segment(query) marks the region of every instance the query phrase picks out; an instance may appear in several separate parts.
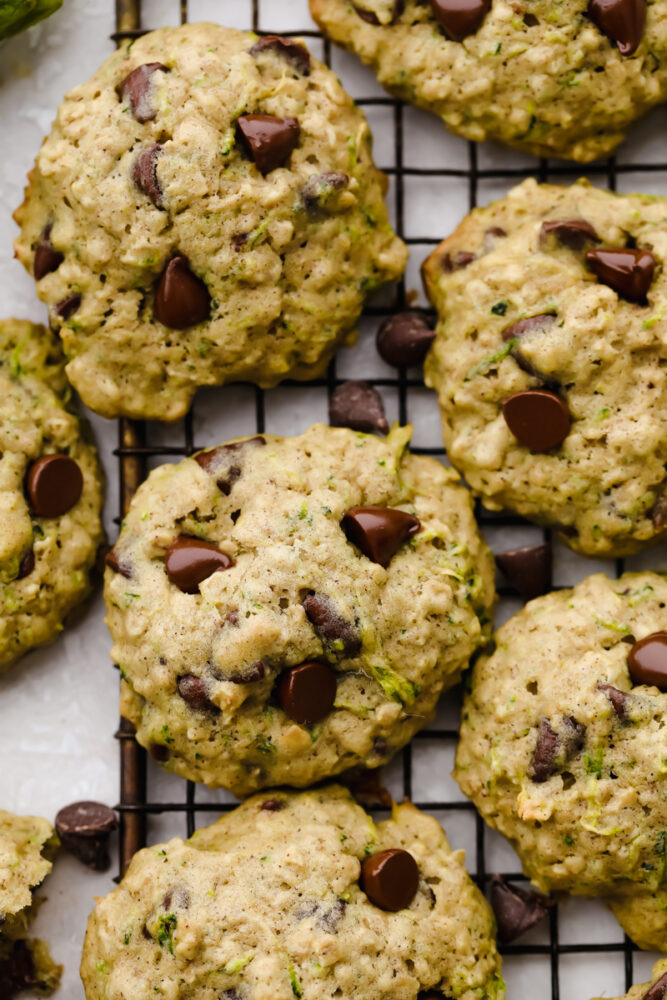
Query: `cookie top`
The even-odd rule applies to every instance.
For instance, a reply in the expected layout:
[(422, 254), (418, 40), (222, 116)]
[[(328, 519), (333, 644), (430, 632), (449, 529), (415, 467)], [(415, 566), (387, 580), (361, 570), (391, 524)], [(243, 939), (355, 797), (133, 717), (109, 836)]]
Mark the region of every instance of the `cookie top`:
[(609, 154), (623, 138), (630, 123), (667, 95), (667, 10), (658, 0), (624, 0), (612, 5), (600, 0), (564, 0), (556, 5), (549, 0), (520, 3), (503, 0), (479, 0), (465, 5), (447, 0), (309, 0), (313, 16), (332, 39), (357, 53), (374, 70), (383, 86), (399, 97), (439, 114), (451, 131), (473, 141), (494, 139), (539, 156), (558, 156), (586, 162)]
[(525, 181), (502, 200), (475, 211), (430, 255), (423, 268), (428, 293), (439, 314), (438, 333), (425, 365), (426, 381), (438, 391), (448, 456), (491, 510), (505, 507), (559, 530), (564, 541), (585, 555), (626, 556), (667, 533), (667, 318), (667, 277), (662, 265), (667, 256), (667, 199), (636, 195), (620, 196), (593, 188), (582, 180), (568, 188)]
[(454, 472), (432, 459), (411, 455), (406, 449), (412, 428), (394, 428), (386, 439), (317, 424), (299, 437), (282, 438), (266, 435), (238, 440), (152, 472), (135, 496), (106, 573), (107, 620), (114, 642), (112, 656), (123, 676), (123, 714), (135, 724), (139, 741), (178, 775), (243, 794), (277, 783), (303, 786), (358, 765), (379, 766), (428, 721), (443, 688), (454, 684), (487, 633), (493, 595), (492, 556), (477, 532), (469, 496)]
[(373, 166), (368, 122), (331, 71), (312, 57), (301, 43), (275, 37), (268, 39), (206, 23), (154, 30), (114, 53), (89, 82), (69, 92), (31, 173), (24, 204), (15, 215), (22, 231), (16, 242), (16, 255), (37, 280), (37, 290), (64, 342), (68, 376), (88, 406), (107, 417), (121, 415), (172, 420), (183, 415), (197, 386), (245, 379), (268, 387), (289, 376), (303, 380), (322, 373), (336, 348), (351, 339), (366, 293), (403, 273), (407, 249), (391, 230), (383, 197), (387, 178)]
[(617, 998), (617, 1000), (662, 1000), (667, 992), (667, 960), (661, 960), (654, 965), (651, 982), (633, 986), (627, 994), (622, 998)]
[(463, 715), (454, 777), (488, 822), (511, 840), (519, 854), (525, 872), (540, 890), (563, 890), (579, 894), (627, 897), (656, 890), (667, 881), (665, 861), (667, 735), (663, 723), (667, 700), (667, 575), (645, 572), (610, 580), (602, 574), (591, 576), (571, 590), (562, 590), (532, 601), (496, 633), (494, 654), (480, 657), (472, 670)]
[(102, 476), (88, 427), (71, 411), (62, 355), (56, 338), (42, 326), (19, 320), (0, 320), (0, 508), (3, 526), (0, 547), (0, 673), (31, 647), (51, 641), (61, 629), (64, 617), (90, 592), (90, 575), (103, 535), (100, 514), (102, 502)]
[[(391, 818), (376, 824), (344, 789), (335, 786), (299, 794), (274, 793), (271, 798), (256, 796), (185, 842), (179, 839), (139, 851), (119, 887), (99, 902), (89, 919), (81, 970), (87, 1000), (119, 1000), (131, 992), (152, 995), (153, 990), (170, 996), (187, 982), (186, 994), (257, 1000), (270, 996), (276, 1000), (376, 997), (380, 1000), (415, 1000), (423, 989), (433, 988), (463, 1000), (502, 1000), (505, 995), (494, 938), (495, 927), (490, 907), (463, 868), (464, 852), (451, 850), (440, 824), (408, 803), (394, 808)], [(409, 852), (412, 883), (396, 912), (378, 906), (377, 883), (364, 881), (363, 860), (386, 851)], [(398, 870), (381, 881), (390, 895), (406, 891), (405, 874)]]

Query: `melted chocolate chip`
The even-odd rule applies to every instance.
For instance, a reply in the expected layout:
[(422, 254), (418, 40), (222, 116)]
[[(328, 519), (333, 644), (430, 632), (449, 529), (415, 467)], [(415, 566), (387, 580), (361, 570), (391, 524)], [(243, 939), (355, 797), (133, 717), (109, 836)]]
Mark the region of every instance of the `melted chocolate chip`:
[(611, 288), (622, 298), (635, 303), (644, 303), (653, 278), (655, 266), (655, 259), (651, 251), (628, 248), (606, 249), (590, 250), (586, 252), (586, 261), (600, 282)]
[(130, 565), (119, 557), (117, 553), (112, 549), (106, 554), (105, 561), (105, 565), (110, 568), (113, 572), (118, 573), (127, 579), (132, 578), (132, 571)]
[(282, 811), (285, 807), (286, 804), (284, 800), (276, 799), (268, 799), (263, 802), (260, 807), (261, 811), (277, 812)]
[(277, 168), (285, 165), (299, 141), (300, 127), (298, 119), (293, 117), (280, 117), (262, 114), (241, 115), (237, 120), (237, 129), (241, 142), (261, 173), (265, 175)]
[(165, 567), (169, 580), (186, 594), (197, 594), (201, 583), (215, 572), (228, 569), (235, 564), (233, 560), (213, 543), (203, 541), (197, 538), (181, 535), (172, 544), (167, 551), (165, 558)]
[(179, 254), (168, 262), (159, 279), (155, 290), (154, 315), (156, 320), (169, 328), (178, 329), (185, 329), (203, 322), (209, 318), (211, 306), (210, 295), (206, 286), (190, 269), (186, 258)]
[(157, 162), (163, 150), (161, 143), (154, 143), (140, 151), (133, 161), (131, 172), (132, 179), (137, 188), (147, 195), (153, 204), (158, 208), (164, 208), (163, 195), (157, 176)]
[(609, 700), (619, 720), (624, 723), (628, 721), (628, 710), (632, 700), (632, 696), (628, 693), (620, 690), (609, 684), (601, 682), (597, 686), (598, 690), (604, 694)]
[(546, 313), (524, 318), (513, 323), (503, 329), (502, 334), (503, 340), (507, 342), (512, 339), (518, 338), (538, 330), (547, 330), (553, 325), (557, 317), (551, 313)]
[(645, 28), (647, 9), (646, 0), (589, 0), (588, 9), (588, 15), (602, 33), (616, 43), (621, 54), (625, 56), (633, 54), (641, 42)]
[(532, 759), (532, 769), (531, 780), (536, 783), (543, 783), (554, 773), (555, 763), (559, 748), (558, 736), (546, 719), (542, 719), (539, 724), (537, 739)]
[(627, 662), (629, 671), (633, 684), (657, 686), (661, 691), (667, 691), (667, 631), (658, 631), (647, 636), (635, 643), (628, 655)]
[(559, 244), (574, 250), (581, 250), (587, 242), (600, 243), (600, 238), (591, 224), (584, 219), (561, 219), (546, 221), (542, 224), (540, 234), (540, 242), (544, 242), (549, 236), (553, 236)]
[(442, 269), (445, 273), (449, 273), (466, 268), (476, 259), (475, 253), (464, 251), (459, 251), (453, 254), (447, 253), (442, 257)]
[(302, 602), (307, 618), (313, 625), (318, 636), (324, 643), (338, 649), (347, 657), (355, 657), (361, 650), (361, 640), (355, 626), (343, 618), (332, 603), (330, 598), (323, 594), (314, 592), (307, 595)]
[(337, 387), (329, 400), (329, 416), (330, 424), (335, 427), (347, 427), (357, 431), (368, 433), (378, 432), (386, 434), (389, 428), (385, 413), (382, 397), (376, 389), (364, 381), (348, 381)]
[(496, 561), (499, 567), (513, 588), (518, 591), (525, 600), (531, 600), (546, 593), (551, 587), (552, 551), (550, 544), (545, 543), (535, 546), (522, 548), (496, 555)]
[(309, 215), (316, 217), (330, 208), (334, 208), (337, 194), (349, 185), (349, 176), (341, 172), (325, 172), (309, 177), (302, 190), (302, 198), (305, 208)]
[(50, 518), (61, 516), (71, 509), (80, 499), (83, 489), (83, 478), (79, 465), (71, 458), (63, 454), (49, 454), (41, 457), (31, 464), (26, 475), (25, 484), (32, 512), (37, 516)]
[(533, 891), (528, 891), (507, 882), (497, 874), (493, 879), (491, 889), (491, 902), (498, 925), (498, 936), (503, 943), (509, 943), (520, 937), (544, 918), (549, 913), (550, 903), (546, 897)]
[(541, 389), (521, 391), (506, 399), (503, 404), (503, 416), (511, 432), (515, 436), (519, 443), (534, 452), (545, 452), (560, 445), (569, 434), (571, 420), (566, 403), (556, 393)]
[(341, 526), (349, 541), (358, 547), (366, 557), (386, 568), (397, 551), (408, 539), (420, 530), (422, 524), (416, 517), (398, 509), (376, 506), (360, 507), (352, 507), (344, 516), (341, 522)]
[(157, 109), (153, 107), (151, 100), (152, 78), (154, 73), (159, 70), (168, 73), (170, 69), (159, 62), (154, 62), (141, 65), (128, 74), (116, 89), (121, 101), (129, 104), (132, 113), (137, 122), (144, 123), (154, 120), (157, 114)]
[(35, 559), (34, 550), (30, 549), (22, 558), (19, 564), (17, 579), (20, 580), (25, 578), (31, 574), (35, 567)]
[(50, 238), (52, 226), (49, 224), (43, 230), (35, 247), (33, 265), (33, 274), (36, 281), (40, 280), (49, 273), (54, 272), (64, 260), (64, 255), (55, 249), (52, 244)]
[(258, 660), (253, 662), (243, 669), (234, 671), (223, 678), (232, 683), (244, 684), (253, 683), (263, 679), (266, 673), (266, 669), (262, 661)]
[(454, 41), (460, 42), (468, 36), (476, 32), (481, 25), (491, 6), (491, 0), (430, 0), (430, 5), (434, 15), (439, 24), (449, 38)]
[(240, 454), (244, 449), (265, 446), (266, 442), (262, 436), (256, 436), (241, 441), (229, 443), (210, 450), (198, 453), (194, 457), (195, 461), (210, 475), (216, 478), (217, 486), (224, 495), (228, 496), (231, 492), (233, 484), (240, 478), (242, 470), (239, 464)]
[(118, 827), (117, 817), (114, 811), (104, 804), (90, 801), (83, 801), (70, 804), (59, 811), (55, 820), (55, 828), (63, 847), (74, 855), (87, 866), (98, 871), (106, 871), (110, 865), (110, 858), (108, 848), (109, 834)]
[(424, 361), (429, 349), (435, 338), (435, 332), (425, 316), (417, 312), (404, 312), (395, 315), (384, 321), (377, 332), (376, 343), (377, 351), (385, 362), (395, 367), (407, 367), (420, 364)]
[[(376, 26), (381, 24), (380, 20), (374, 12), (365, 9), (360, 5), (353, 3), (353, 8), (359, 17), (365, 22)], [(395, 0), (391, 20), (386, 23), (393, 24), (401, 16), (405, 8), (404, 0)]]
[(67, 321), (79, 308), (81, 304), (82, 298), (80, 294), (73, 294), (58, 302), (54, 307), (54, 314), (64, 321)]
[(148, 752), (152, 758), (158, 762), (164, 763), (169, 760), (169, 756), (170, 756), (168, 747), (162, 744), (151, 743), (148, 748)]
[(642, 1000), (664, 1000), (667, 996), (667, 971), (655, 982), (643, 996)]
[(336, 695), (337, 681), (336, 675), (326, 664), (316, 661), (310, 661), (284, 671), (279, 680), (277, 690), (278, 701), (285, 713), (296, 722), (303, 725), (309, 725), (320, 721), (328, 715), (333, 707)]
[(267, 52), (273, 53), (287, 62), (303, 76), (310, 76), (311, 62), (310, 54), (305, 46), (291, 39), (276, 35), (268, 35), (259, 39), (249, 50), (249, 54), (254, 57)]
[(419, 870), (416, 862), (410, 853), (401, 849), (389, 849), (374, 854), (364, 859), (361, 866), (361, 887), (373, 904), (382, 910), (394, 912), (408, 907), (414, 898), (419, 884)]
[(205, 680), (192, 674), (187, 674), (178, 678), (177, 685), (179, 694), (183, 699), (194, 711), (211, 714), (218, 714), (220, 709), (209, 699), (208, 694), (209, 688)]

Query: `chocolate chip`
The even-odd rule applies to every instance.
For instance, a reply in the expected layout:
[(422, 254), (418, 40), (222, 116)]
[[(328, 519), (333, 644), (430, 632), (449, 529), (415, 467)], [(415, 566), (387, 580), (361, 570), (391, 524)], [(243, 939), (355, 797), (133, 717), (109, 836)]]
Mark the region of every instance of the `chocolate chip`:
[(502, 332), (503, 340), (507, 342), (512, 339), (518, 338), (538, 330), (547, 330), (553, 325), (557, 317), (552, 313), (546, 313), (524, 318), (513, 323), (504, 328)]
[(500, 876), (494, 875), (491, 888), (491, 902), (497, 921), (499, 938), (504, 943), (509, 943), (520, 937), (544, 918), (549, 913), (550, 903), (546, 897), (533, 891), (528, 891), (507, 882)]
[[(374, 12), (367, 10), (353, 2), (352, 6), (359, 17), (366, 22), (376, 26), (381, 24), (380, 20)], [(405, 7), (404, 0), (395, 0), (391, 20), (386, 24), (393, 24), (403, 14)]]
[(355, 626), (342, 617), (333, 604), (330, 598), (323, 594), (313, 592), (305, 596), (302, 602), (307, 618), (313, 625), (318, 636), (324, 643), (338, 648), (347, 657), (355, 657), (361, 650), (361, 640)]
[(240, 140), (262, 174), (266, 174), (286, 163), (299, 141), (300, 127), (298, 119), (293, 117), (280, 117), (262, 114), (241, 115), (237, 120), (237, 127)]
[(226, 497), (231, 493), (232, 486), (241, 477), (241, 467), (237, 464), (240, 460), (239, 455), (246, 448), (263, 447), (266, 443), (266, 439), (259, 435), (241, 441), (229, 443), (210, 450), (198, 453), (194, 457), (195, 461), (210, 475), (216, 478), (217, 486)]
[(223, 678), (226, 680), (233, 683), (243, 684), (253, 683), (264, 678), (266, 671), (264, 664), (260, 659), (252, 663), (243, 669), (234, 671)]
[(600, 238), (591, 224), (584, 219), (562, 219), (558, 220), (549, 220), (542, 223), (540, 234), (540, 242), (544, 242), (549, 236), (553, 236), (560, 244), (574, 250), (581, 250), (587, 242), (600, 243)]
[(417, 1000), (450, 1000), (444, 993), (436, 990), (427, 990), (418, 994)]
[(73, 294), (58, 302), (54, 307), (54, 313), (64, 321), (68, 320), (79, 308), (81, 304), (82, 298), (80, 294)]
[(550, 589), (551, 583), (552, 557), (552, 550), (550, 544), (545, 543), (538, 545), (510, 551), (496, 555), (496, 562), (510, 584), (527, 601), (544, 594)]
[(310, 661), (284, 671), (279, 680), (277, 691), (278, 700), (282, 708), (289, 717), (299, 724), (313, 724), (325, 718), (333, 707), (336, 695), (337, 681), (336, 675), (326, 664), (316, 661)]
[(117, 553), (112, 549), (106, 554), (105, 561), (105, 565), (110, 568), (113, 572), (118, 573), (127, 579), (132, 578), (132, 570), (128, 563), (119, 557)]
[(153, 204), (158, 208), (164, 208), (162, 191), (157, 176), (157, 162), (163, 150), (161, 143), (154, 143), (140, 151), (133, 161), (131, 172), (132, 179), (137, 188), (147, 195)]
[(520, 391), (503, 401), (503, 416), (511, 432), (520, 444), (535, 452), (545, 452), (560, 445), (569, 434), (571, 420), (566, 403), (555, 393), (544, 389)]
[(651, 251), (629, 248), (609, 249), (590, 250), (586, 252), (586, 261), (600, 282), (613, 289), (621, 297), (631, 302), (644, 303), (652, 281), (655, 267), (655, 259)]
[(254, 57), (267, 52), (272, 52), (287, 62), (303, 76), (309, 76), (311, 67), (310, 54), (305, 46), (291, 39), (276, 35), (268, 35), (259, 39), (249, 50), (249, 54)]
[(460, 251), (453, 254), (446, 253), (442, 259), (442, 269), (445, 273), (449, 273), (466, 268), (476, 259), (475, 253), (464, 251)]
[(610, 684), (599, 682), (596, 688), (608, 698), (619, 720), (624, 723), (628, 721), (628, 710), (632, 700), (632, 696), (628, 693), (620, 690)]
[(560, 746), (558, 736), (546, 719), (542, 719), (539, 724), (536, 744), (533, 752), (531, 780), (536, 783), (543, 783), (554, 773), (556, 759)]
[(642, 1000), (664, 1000), (667, 995), (667, 971), (652, 985), (642, 998)]
[(329, 416), (330, 424), (335, 427), (347, 427), (357, 431), (369, 433), (378, 432), (386, 434), (389, 429), (382, 398), (376, 389), (364, 381), (348, 381), (336, 388), (329, 401)]
[(168, 73), (170, 68), (160, 63), (154, 62), (141, 65), (128, 74), (121, 83), (117, 86), (116, 90), (122, 102), (129, 104), (131, 112), (136, 120), (142, 124), (155, 119), (158, 110), (151, 105), (151, 95), (152, 75), (159, 70)]
[(627, 663), (631, 678), (634, 684), (655, 686), (663, 691), (667, 691), (667, 631), (658, 631), (643, 638), (634, 645), (628, 654)]
[(205, 321), (209, 318), (211, 306), (210, 295), (206, 286), (190, 269), (186, 258), (179, 254), (168, 262), (159, 279), (156, 287), (154, 309), (155, 319), (166, 326), (175, 329), (185, 329)]
[(165, 911), (171, 911), (174, 909), (188, 909), (190, 905), (191, 899), (189, 891), (183, 887), (168, 890), (164, 896), (162, 902), (162, 909)]
[(647, 9), (646, 0), (589, 0), (588, 9), (588, 15), (602, 33), (616, 43), (621, 54), (625, 56), (633, 54), (639, 46), (644, 33)]
[(60, 453), (42, 456), (30, 465), (26, 475), (25, 484), (32, 512), (37, 516), (50, 518), (61, 516), (71, 509), (80, 499), (83, 489), (83, 478), (79, 465), (69, 456)]
[(394, 367), (407, 367), (420, 364), (424, 361), (429, 349), (435, 338), (435, 332), (425, 316), (417, 312), (404, 312), (395, 315), (384, 321), (378, 331), (376, 339), (377, 350), (383, 360)]
[(305, 208), (309, 215), (316, 217), (323, 212), (335, 207), (334, 203), (337, 194), (349, 185), (349, 176), (341, 172), (325, 172), (309, 177), (302, 190), (302, 198)]
[(23, 579), (31, 574), (35, 567), (35, 559), (34, 550), (30, 549), (20, 560), (17, 578), (19, 580)]
[(373, 806), (379, 806), (390, 809), (393, 805), (393, 799), (390, 793), (380, 781), (380, 772), (376, 770), (366, 770), (354, 778), (349, 784), (350, 791), (357, 801), (366, 807)]
[(336, 899), (330, 908), (321, 912), (317, 919), (318, 926), (324, 931), (331, 934), (335, 934), (341, 921), (345, 914), (347, 904), (345, 900), (340, 899)]
[(410, 853), (404, 850), (393, 848), (376, 853), (364, 859), (361, 866), (361, 887), (373, 904), (381, 909), (394, 912), (408, 907), (416, 894), (419, 882), (419, 871), (416, 861)]
[(460, 42), (466, 37), (476, 32), (482, 23), (491, 6), (491, 0), (430, 0), (430, 5), (434, 15), (439, 24), (450, 39)]
[(187, 674), (178, 678), (177, 685), (179, 694), (183, 699), (194, 711), (212, 714), (218, 714), (220, 710), (208, 697), (208, 686), (205, 680), (192, 674)]
[(12, 1000), (15, 995), (25, 990), (33, 990), (37, 988), (43, 988), (45, 984), (40, 982), (34, 964), (32, 952), (25, 940), (19, 940), (12, 943), (8, 943), (9, 953), (0, 960), (0, 1000)]
[(36, 281), (41, 280), (46, 274), (56, 271), (64, 259), (64, 255), (55, 249), (52, 244), (50, 238), (52, 226), (49, 224), (43, 230), (35, 247), (33, 266), (33, 274)]
[(70, 804), (59, 811), (55, 820), (55, 828), (63, 846), (87, 866), (98, 871), (105, 871), (110, 865), (108, 846), (109, 834), (119, 826), (116, 814), (107, 806), (101, 803), (89, 801), (83, 801)]
[(484, 249), (487, 253), (493, 250), (497, 241), (506, 237), (508, 235), (502, 227), (494, 226), (486, 229), (484, 235)]
[(273, 799), (268, 799), (263, 802), (260, 807), (261, 811), (277, 812), (281, 811), (285, 808), (286, 804), (285, 800)]
[(170, 756), (168, 747), (162, 744), (151, 743), (148, 748), (148, 752), (152, 758), (158, 762), (164, 763), (169, 760), (169, 756)]
[(235, 564), (233, 560), (213, 543), (207, 542), (193, 537), (181, 535), (172, 544), (167, 551), (165, 558), (165, 568), (170, 582), (174, 584), (184, 593), (197, 594), (201, 583), (215, 572), (228, 569)]
[(349, 541), (358, 547), (366, 557), (386, 568), (397, 551), (408, 539), (420, 530), (422, 524), (416, 517), (398, 509), (375, 506), (362, 507), (358, 506), (347, 511), (341, 522), (341, 526)]

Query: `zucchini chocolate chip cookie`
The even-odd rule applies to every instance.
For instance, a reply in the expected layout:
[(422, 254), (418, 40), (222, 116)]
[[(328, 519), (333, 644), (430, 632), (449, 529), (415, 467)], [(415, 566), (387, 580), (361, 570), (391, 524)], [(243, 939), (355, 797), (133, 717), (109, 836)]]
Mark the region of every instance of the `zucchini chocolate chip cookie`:
[(391, 818), (376, 824), (343, 788), (334, 786), (305, 793), (257, 795), (186, 841), (176, 839), (138, 852), (119, 887), (98, 903), (89, 920), (80, 968), (87, 1000), (119, 1000), (131, 996), (212, 997), (251, 1000), (328, 1000), (332, 998), (394, 1000), (455, 997), (459, 1000), (503, 1000), (505, 994), (491, 908), (463, 868), (464, 851), (452, 851), (440, 824), (408, 803), (394, 807)]
[(507, 837), (519, 853), (524, 871), (538, 889), (604, 897), (629, 935), (641, 946), (667, 949), (667, 906), (658, 904), (667, 897), (666, 833), (667, 827), (667, 732), (663, 723), (667, 704), (667, 575), (647, 572), (612, 580), (599, 573), (574, 587), (533, 600), (497, 632), (495, 653), (479, 658), (471, 673), (465, 702), (454, 776), (488, 823)]
[(617, 1000), (665, 1000), (667, 997), (667, 961), (663, 960), (656, 963), (653, 969), (651, 982), (640, 985), (633, 986), (627, 994), (622, 998), (617, 998)]
[(33, 893), (51, 871), (53, 859), (58, 847), (58, 839), (51, 825), (44, 819), (36, 817), (22, 817), (0, 810), (0, 995), (7, 1000), (25, 989), (40, 995), (48, 995), (57, 989), (63, 968), (53, 962), (46, 943), (36, 939), (28, 939), (29, 925), (35, 914)]
[(0, 674), (7, 669), (28, 649), (55, 639), (68, 613), (87, 596), (91, 588), (90, 577), (103, 536), (100, 514), (102, 502), (102, 475), (87, 425), (69, 408), (69, 389), (64, 373), (64, 361), (57, 339), (47, 330), (24, 320), (0, 320)]
[(262, 38), (208, 23), (152, 31), (113, 54), (89, 82), (69, 92), (31, 173), (24, 203), (15, 216), (21, 227), (15, 251), (34, 279), (66, 348), (68, 377), (88, 406), (107, 417), (122, 415), (171, 420), (184, 414), (197, 387), (243, 379), (270, 387), (288, 376), (305, 380), (321, 373), (338, 346), (350, 342), (366, 293), (403, 273), (407, 249), (391, 230), (384, 200), (387, 179), (373, 164), (368, 122), (331, 71), (312, 57), (301, 43), (273, 35)]
[(282, 438), (265, 435), (238, 440), (153, 471), (136, 494), (118, 541), (108, 558), (106, 581), (107, 620), (114, 642), (112, 657), (122, 670), (122, 713), (135, 724), (139, 741), (171, 771), (214, 787), (223, 785), (240, 795), (274, 784), (306, 785), (358, 765), (375, 768), (386, 761), (430, 719), (441, 691), (457, 682), (472, 653), (486, 641), (493, 598), (492, 559), (475, 526), (470, 498), (451, 469), (407, 451), (411, 428), (394, 428), (386, 439), (318, 424), (298, 437)]
[(557, 156), (585, 162), (608, 155), (623, 138), (630, 124), (667, 96), (667, 9), (659, 0), (537, 0), (310, 0), (312, 15), (332, 40), (354, 51), (375, 71), (380, 82), (393, 94), (438, 114), (452, 132), (474, 141), (493, 139), (540, 156)]
[(667, 199), (647, 196), (618, 196), (580, 182), (568, 188), (527, 181), (496, 203), (473, 212), (428, 258), (423, 269), (428, 293), (439, 314), (437, 336), (425, 363), (426, 381), (438, 391), (445, 441), (450, 459), (489, 509), (509, 508), (530, 519), (555, 528), (572, 548), (587, 555), (623, 556), (667, 534), (667, 278), (663, 263), (667, 255)]

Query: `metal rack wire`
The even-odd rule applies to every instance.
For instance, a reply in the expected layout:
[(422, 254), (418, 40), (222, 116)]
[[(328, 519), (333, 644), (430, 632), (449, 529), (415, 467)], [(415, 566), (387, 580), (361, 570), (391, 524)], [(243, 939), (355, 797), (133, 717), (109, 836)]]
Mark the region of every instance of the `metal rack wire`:
[[(566, 182), (582, 173), (581, 167), (560, 161), (536, 160), (534, 167), (480, 168), (477, 145), (468, 142), (467, 168), (417, 168), (404, 164), (404, 108), (402, 102), (389, 96), (358, 99), (360, 107), (383, 106), (392, 111), (395, 157), (393, 167), (380, 166), (394, 179), (395, 229), (408, 245), (431, 246), (439, 242), (435, 237), (405, 237), (405, 178), (410, 177), (455, 177), (467, 180), (469, 209), (476, 207), (480, 182), (497, 179), (508, 187), (531, 175), (539, 180), (556, 179)], [(194, 832), (196, 811), (217, 814), (231, 807), (221, 802), (197, 800), (197, 785), (183, 781), (181, 799), (153, 800), (147, 779), (146, 755), (133, 738), (132, 725), (122, 718), (119, 730), (121, 771), (119, 812), (121, 816), (119, 871), (122, 875), (134, 853), (146, 844), (147, 818), (164, 813), (180, 814), (184, 821), (182, 832), (189, 836)], [(165, 445), (152, 439), (152, 425), (121, 419), (116, 454), (119, 463), (120, 483), (119, 509), (122, 517), (131, 498), (146, 474), (150, 459), (186, 456), (199, 448), (219, 442), (194, 440), (194, 411), (184, 419), (182, 444)], [(627, 938), (617, 943), (560, 942), (558, 905), (550, 910), (548, 943), (535, 944), (516, 943), (500, 950), (506, 955), (539, 955), (550, 965), (551, 1000), (561, 998), (559, 959), (566, 954), (619, 953), (623, 955), (626, 990), (633, 983), (633, 943)], [(415, 804), (429, 811), (465, 811), (475, 819), (476, 865), (467, 865), (479, 885), (485, 890), (492, 876), (487, 867), (487, 828), (472, 804), (466, 801), (431, 801)], [(111, 38), (120, 44), (157, 25), (141, 25), (141, 0), (116, 0), (116, 31)], [(619, 163), (612, 159), (587, 166), (586, 172), (615, 191), (619, 174), (664, 172), (665, 164)], [(424, 383), (401, 370), (393, 377), (367, 380), (377, 386), (390, 388), (397, 393), (399, 421), (407, 422), (409, 392)], [(475, 511), (481, 527), (515, 526), (527, 523), (508, 513), (490, 514), (478, 504)], [(394, 303), (387, 308), (369, 307), (364, 315), (378, 320), (409, 305), (403, 280), (397, 284)], [(454, 746), (458, 735), (455, 728), (426, 729), (414, 738)], [(245, 433), (262, 433), (265, 429), (265, 393), (254, 386), (255, 427), (247, 426)], [(412, 799), (413, 783), (412, 746), (403, 749), (403, 795)], [(331, 44), (316, 30), (285, 31), (281, 26), (280, 34), (323, 40), (324, 60), (331, 64)], [(332, 392), (339, 382), (334, 358), (325, 377), (307, 384)], [(272, 0), (251, 0), (251, 29), (266, 35), (260, 28), (260, 8)], [(444, 448), (412, 448), (413, 452), (444, 457)], [(289, 380), (281, 385), (295, 392), (303, 391), (304, 383)], [(180, 0), (181, 23), (188, 21), (188, 0)], [(502, 873), (510, 880), (523, 881), (520, 871)], [(623, 559), (616, 562), (617, 575), (624, 571)], [(544, 531), (544, 539), (550, 542), (550, 532)]]

